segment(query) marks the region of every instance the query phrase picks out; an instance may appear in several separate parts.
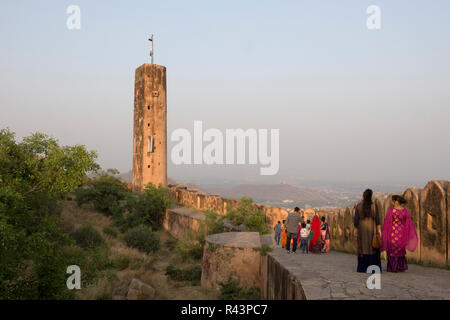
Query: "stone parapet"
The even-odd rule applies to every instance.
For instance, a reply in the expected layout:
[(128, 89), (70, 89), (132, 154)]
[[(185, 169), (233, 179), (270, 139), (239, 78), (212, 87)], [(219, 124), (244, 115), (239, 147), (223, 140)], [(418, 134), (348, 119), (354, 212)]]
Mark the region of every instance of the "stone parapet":
[[(402, 193), (408, 202), (407, 207), (410, 212), (419, 237), (419, 248), (413, 253), (407, 253), (407, 257), (413, 259), (417, 262), (428, 263), (439, 266), (450, 265), (449, 251), (450, 247), (450, 237), (449, 233), (450, 219), (449, 209), (450, 205), (450, 192), (448, 180), (435, 180), (428, 183), (423, 189), (409, 188)], [(353, 234), (354, 205), (336, 210), (315, 210), (319, 216), (325, 216), (330, 227), (331, 239), (331, 246), (333, 250), (356, 253), (356, 240)], [(186, 186), (176, 185), (170, 187), (171, 194), (179, 205), (200, 210), (211, 210), (221, 215), (225, 215), (231, 210), (238, 207), (240, 200), (223, 198), (218, 195), (206, 194), (200, 194), (195, 190), (189, 190)], [(288, 213), (286, 209), (253, 204), (264, 213), (267, 226), (271, 228), (279, 221), (285, 219)], [(374, 200), (380, 214), (381, 221), (383, 222), (387, 212), (392, 205), (392, 194), (375, 198)]]
[(179, 240), (186, 241), (192, 240), (193, 236), (198, 234), (200, 232), (205, 232), (205, 230), (202, 226), (204, 225), (205, 215), (201, 212), (187, 208), (181, 207), (176, 208), (170, 208), (166, 210), (165, 216), (163, 224), (164, 229), (168, 231), (172, 236)]
[(219, 282), (227, 282), (230, 278), (237, 281), (243, 287), (260, 289), (261, 282), (260, 267), (261, 260), (260, 251), (261, 244), (258, 232), (227, 232), (207, 236), (205, 240), (202, 268), (201, 285), (206, 288), (211, 289), (220, 289)]

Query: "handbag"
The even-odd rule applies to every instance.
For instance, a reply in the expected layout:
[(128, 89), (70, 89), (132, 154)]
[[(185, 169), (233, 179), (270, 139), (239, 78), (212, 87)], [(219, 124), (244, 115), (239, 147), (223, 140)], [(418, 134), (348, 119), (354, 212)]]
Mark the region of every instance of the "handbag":
[(372, 209), (373, 213), (374, 225), (374, 230), (372, 242), (372, 247), (376, 249), (379, 249), (381, 246), (381, 240), (380, 236), (377, 231), (376, 228), (376, 216), (375, 205), (374, 203)]

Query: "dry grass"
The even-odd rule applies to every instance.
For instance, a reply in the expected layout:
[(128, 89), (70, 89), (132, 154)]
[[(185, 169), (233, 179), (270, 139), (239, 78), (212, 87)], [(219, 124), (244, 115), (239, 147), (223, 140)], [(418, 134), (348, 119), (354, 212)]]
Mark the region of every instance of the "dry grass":
[(166, 241), (172, 238), (166, 231), (159, 231), (161, 246), (159, 253), (148, 255), (126, 245), (121, 238), (121, 234), (116, 238), (103, 233), (103, 229), (112, 224), (112, 220), (97, 212), (90, 205), (77, 206), (75, 201), (62, 201), (63, 209), (60, 216), (62, 228), (67, 231), (73, 231), (85, 225), (90, 225), (102, 235), (109, 249), (108, 256), (112, 261), (120, 258), (129, 260), (129, 266), (121, 270), (108, 270), (103, 277), (98, 280), (96, 285), (81, 289), (77, 293), (78, 298), (88, 300), (102, 298), (124, 299), (127, 294), (128, 286), (133, 278), (137, 278), (155, 288), (156, 294), (155, 299), (173, 300), (190, 299), (206, 300), (218, 298), (218, 293), (204, 289), (199, 286), (193, 286), (168, 280), (165, 274), (166, 267), (171, 264), (181, 268), (191, 266), (193, 262), (183, 262), (174, 250), (170, 250), (166, 245)]
[(104, 277), (100, 279), (99, 279), (98, 283), (94, 286), (91, 286), (83, 289), (79, 291), (78, 298), (84, 300), (94, 300), (99, 298), (103, 296), (101, 295), (106, 295), (110, 296), (113, 291), (113, 283), (106, 278), (108, 277)]
[(60, 215), (61, 221), (64, 227), (77, 229), (85, 225), (89, 225), (96, 229), (97, 231), (102, 232), (102, 229), (112, 223), (111, 219), (95, 211), (91, 205), (85, 205), (78, 207), (75, 201), (68, 201), (66, 200), (61, 203), (62, 207), (62, 211)]

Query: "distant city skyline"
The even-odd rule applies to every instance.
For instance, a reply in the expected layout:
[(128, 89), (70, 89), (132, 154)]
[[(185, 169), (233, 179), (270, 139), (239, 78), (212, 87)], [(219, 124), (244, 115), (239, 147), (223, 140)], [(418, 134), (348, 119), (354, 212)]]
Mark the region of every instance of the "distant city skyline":
[[(49, 134), (64, 144), (81, 144), (99, 152), (99, 163), (105, 168), (116, 168), (122, 172), (131, 171), (132, 157), (134, 72), (139, 65), (150, 62), (150, 34), (154, 34), (155, 63), (167, 66), (168, 118), (168, 176), (185, 181), (212, 183), (234, 182), (277, 183), (283, 181), (367, 182), (391, 185), (423, 184), (431, 179), (450, 179), (450, 92), (447, 87), (450, 82), (450, 3), (446, 1), (320, 1), (231, 1), (223, 2), (141, 1), (131, 2), (82, 0), (75, 3), (67, 1), (28, 2), (24, 1), (4, 2), (0, 3), (0, 87), (0, 128), (9, 127), (19, 138), (37, 131)], [(175, 143), (170, 141), (171, 132), (182, 127), (193, 131), (194, 121), (203, 121), (205, 128), (232, 129), (280, 129), (279, 173), (273, 176), (260, 176), (259, 165), (174, 165), (170, 160), (170, 152)], [(375, 4), (381, 8), (381, 30), (368, 30), (366, 8)], [(80, 30), (69, 30), (66, 25), (68, 5), (78, 5), (81, 11)]]

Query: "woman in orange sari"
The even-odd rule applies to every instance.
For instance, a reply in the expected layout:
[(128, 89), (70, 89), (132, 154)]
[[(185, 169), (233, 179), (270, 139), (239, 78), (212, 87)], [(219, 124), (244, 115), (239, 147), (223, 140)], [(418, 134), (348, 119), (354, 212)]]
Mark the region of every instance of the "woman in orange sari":
[(287, 236), (286, 226), (285, 224), (286, 220), (283, 220), (283, 224), (281, 228), (281, 248), (285, 249), (286, 248)]
[(287, 230), (285, 225), (285, 221), (284, 219), (282, 225), (281, 238), (281, 242), (282, 248), (286, 248), (287, 238)]

